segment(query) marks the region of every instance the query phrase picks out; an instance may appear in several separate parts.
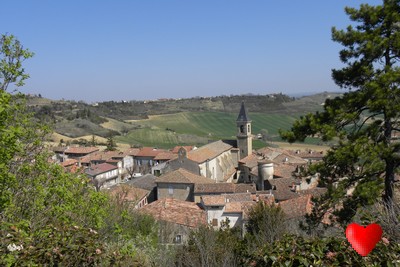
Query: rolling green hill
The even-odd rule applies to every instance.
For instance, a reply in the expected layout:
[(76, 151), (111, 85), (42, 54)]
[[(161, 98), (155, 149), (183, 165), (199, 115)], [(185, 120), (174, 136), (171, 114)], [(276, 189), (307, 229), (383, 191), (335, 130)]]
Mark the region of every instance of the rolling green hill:
[[(132, 145), (159, 146), (158, 147), (170, 148), (177, 144), (194, 144), (199, 145), (207, 143), (208, 140), (229, 139), (236, 139), (236, 122), (237, 114), (218, 112), (183, 112), (181, 113), (152, 116), (148, 119), (142, 120), (131, 121), (131, 123), (140, 129), (130, 131), (126, 136), (119, 136), (115, 139), (120, 142), (128, 143)], [(252, 120), (252, 130), (254, 135), (260, 134), (263, 129), (268, 131), (268, 135), (272, 141), (280, 141), (278, 133), (280, 129), (288, 129), (292, 124), (296, 118), (295, 116), (276, 114), (272, 114), (250, 113), (249, 115)], [(265, 146), (265, 143), (260, 140), (255, 140), (254, 144), (255, 148)]]
[[(300, 115), (322, 109), (322, 104), (326, 98), (334, 97), (339, 94), (327, 92), (295, 99), (282, 94), (258, 95), (223, 96), (206, 98), (202, 97), (185, 99), (168, 99), (148, 101), (124, 101), (120, 102), (110, 101), (90, 105), (81, 101), (56, 101), (35, 97), (28, 97), (28, 105), (40, 120), (46, 120), (52, 122), (56, 132), (70, 138), (77, 138), (94, 135), (101, 137), (115, 136), (116, 142), (140, 146), (154, 146), (168, 148), (181, 144), (190, 145), (201, 145), (206, 143), (210, 140), (227, 139), (236, 139), (236, 118), (242, 101), (246, 102), (246, 107), (251, 113), (253, 135), (257, 135), (263, 133), (269, 141), (280, 141), (278, 133), (280, 129), (288, 129)], [(254, 148), (265, 146), (265, 142), (254, 138)], [(308, 139), (309, 143), (319, 143), (319, 139)]]

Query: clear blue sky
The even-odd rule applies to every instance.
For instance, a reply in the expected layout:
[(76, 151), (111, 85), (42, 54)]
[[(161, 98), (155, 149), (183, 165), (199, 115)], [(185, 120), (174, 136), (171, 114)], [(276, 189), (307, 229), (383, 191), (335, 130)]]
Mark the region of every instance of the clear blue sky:
[(35, 53), (35, 57), (25, 62), (26, 70), (32, 76), (21, 90), (25, 93), (39, 93), (51, 99), (72, 99), (90, 102), (98, 101), (189, 97), (194, 96), (208, 96), (250, 93), (260, 94), (275, 93), (297, 94), (305, 92), (337, 91), (338, 87), (331, 81), (331, 69), (341, 67), (338, 55), (341, 46), (331, 40), (331, 26), (343, 28), (351, 23), (344, 11), (345, 6), (358, 7), (362, 2), (374, 5), (383, 3), (377, 0), (358, 1), (354, 0), (281, 0), (116, 0), (112, 1), (94, 0), (12, 0), (1, 3), (0, 33), (13, 34), (28, 48)]

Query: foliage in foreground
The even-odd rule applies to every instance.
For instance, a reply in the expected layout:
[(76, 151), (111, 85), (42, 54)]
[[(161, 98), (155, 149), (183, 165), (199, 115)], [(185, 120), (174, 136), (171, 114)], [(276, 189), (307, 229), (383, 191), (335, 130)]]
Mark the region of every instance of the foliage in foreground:
[(317, 238), (307, 239), (302, 237), (287, 235), (280, 240), (270, 244), (266, 244), (250, 254), (243, 257), (244, 260), (243, 265), (248, 266), (336, 266), (398, 266), (400, 263), (400, 244), (393, 242), (386, 244), (380, 241), (375, 248), (367, 257), (363, 257), (356, 253), (344, 237)]

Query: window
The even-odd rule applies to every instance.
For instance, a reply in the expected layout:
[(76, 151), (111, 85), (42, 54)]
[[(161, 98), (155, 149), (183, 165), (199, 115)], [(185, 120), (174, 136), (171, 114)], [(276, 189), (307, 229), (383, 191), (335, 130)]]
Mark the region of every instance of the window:
[(169, 194), (169, 195), (173, 195), (173, 191), (174, 191), (172, 186), (169, 186), (168, 190)]
[(240, 127), (240, 133), (243, 133), (244, 131), (244, 126), (242, 124)]
[(212, 219), (212, 226), (214, 226), (218, 227), (218, 219), (214, 219), (216, 218)]
[(248, 125), (248, 133), (250, 133), (250, 125)]
[(182, 235), (176, 235), (173, 242), (177, 244), (183, 243), (182, 242)]

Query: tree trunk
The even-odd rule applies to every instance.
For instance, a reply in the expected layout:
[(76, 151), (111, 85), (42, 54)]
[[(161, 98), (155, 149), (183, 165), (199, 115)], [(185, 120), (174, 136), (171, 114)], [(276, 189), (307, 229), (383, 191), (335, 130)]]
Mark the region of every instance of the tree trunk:
[[(395, 164), (392, 153), (389, 156), (385, 158), (385, 162), (386, 166), (385, 171), (385, 193), (383, 199), (384, 202), (387, 207), (392, 207), (393, 194), (394, 190)], [(387, 148), (390, 148), (391, 144), (392, 134), (392, 126), (391, 119), (386, 116), (386, 112), (384, 113), (385, 119), (385, 125), (384, 136), (385, 140), (384, 141)]]

